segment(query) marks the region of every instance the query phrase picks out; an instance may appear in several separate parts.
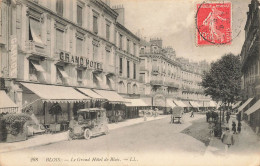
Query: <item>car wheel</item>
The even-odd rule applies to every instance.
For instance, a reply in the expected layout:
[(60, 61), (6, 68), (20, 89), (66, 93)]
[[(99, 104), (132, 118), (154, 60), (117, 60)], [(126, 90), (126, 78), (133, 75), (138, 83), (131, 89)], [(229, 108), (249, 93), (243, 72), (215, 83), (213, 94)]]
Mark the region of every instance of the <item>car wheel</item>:
[(88, 140), (91, 138), (92, 134), (91, 130), (89, 129), (85, 129), (84, 134), (84, 138)]

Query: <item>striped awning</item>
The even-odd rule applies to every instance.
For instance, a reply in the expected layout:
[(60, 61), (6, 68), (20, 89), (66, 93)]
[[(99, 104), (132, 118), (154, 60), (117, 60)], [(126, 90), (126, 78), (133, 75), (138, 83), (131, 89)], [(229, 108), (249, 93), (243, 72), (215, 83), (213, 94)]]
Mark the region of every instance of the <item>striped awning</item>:
[(125, 99), (126, 101), (126, 106), (129, 107), (142, 107), (149, 106), (141, 99)]
[(175, 105), (172, 99), (167, 99), (166, 102), (166, 107), (172, 107), (170, 108), (176, 107), (176, 103)]
[(254, 98), (250, 98), (238, 108), (238, 112), (241, 112), (253, 99)]
[(90, 89), (84, 88), (77, 88), (79, 91), (88, 96), (92, 98), (92, 100), (107, 100), (105, 98), (95, 92)]
[(103, 90), (92, 90), (97, 93), (101, 96), (109, 101), (109, 103), (120, 104), (125, 104), (126, 102), (126, 100), (116, 92), (115, 91)]
[(39, 84), (27, 83), (21, 83), (22, 85), (34, 93), (42, 99), (42, 101), (44, 101), (54, 103), (58, 102), (61, 103), (67, 103), (81, 102), (85, 102), (90, 100), (90, 98), (85, 95), (82, 94), (71, 87), (58, 86), (52, 85)]
[(176, 105), (180, 107), (187, 107), (186, 104), (185, 105), (182, 101), (178, 100), (173, 100)]
[(253, 113), (258, 110), (260, 110), (260, 98), (255, 104), (246, 111), (245, 110), (245, 114), (249, 115)]
[(192, 105), (192, 107), (200, 107), (200, 106), (197, 102), (193, 101), (190, 101), (190, 105)]

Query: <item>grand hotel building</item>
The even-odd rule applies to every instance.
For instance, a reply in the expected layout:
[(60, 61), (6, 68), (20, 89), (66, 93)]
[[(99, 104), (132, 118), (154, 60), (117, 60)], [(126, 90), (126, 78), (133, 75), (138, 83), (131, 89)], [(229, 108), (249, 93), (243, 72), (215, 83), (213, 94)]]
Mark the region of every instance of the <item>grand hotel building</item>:
[[(2, 0), (0, 11), (0, 24), (1, 82), (1, 89), (5, 90), (9, 96), (17, 105), (20, 110), (33, 112), (41, 123), (48, 124), (61, 121), (69, 121), (79, 108), (100, 106), (104, 107), (108, 110), (118, 110), (117, 112), (111, 111), (107, 114), (111, 117), (116, 114), (126, 116), (121, 110), (125, 109), (121, 105), (126, 102), (123, 97), (138, 96), (139, 92), (139, 70), (139, 49), (140, 39), (124, 27), (124, 10), (121, 5), (111, 9), (109, 1), (93, 0)], [(58, 109), (60, 111), (57, 115), (53, 116), (53, 111)]]

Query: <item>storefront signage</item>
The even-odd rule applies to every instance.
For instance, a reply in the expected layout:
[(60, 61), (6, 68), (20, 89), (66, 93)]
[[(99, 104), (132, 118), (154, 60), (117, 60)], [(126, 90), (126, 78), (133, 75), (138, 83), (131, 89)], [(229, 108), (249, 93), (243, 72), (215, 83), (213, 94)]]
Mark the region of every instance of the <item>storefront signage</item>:
[(60, 56), (59, 54), (60, 60), (61, 60), (65, 62), (72, 63), (76, 63), (81, 66), (86, 67), (89, 69), (97, 69), (102, 70), (102, 63), (90, 60), (87, 58), (76, 56), (72, 56), (71, 54), (64, 52), (60, 52)]
[(10, 74), (10, 78), (17, 78), (17, 41), (16, 37), (11, 36), (11, 42), (10, 57), (9, 64)]

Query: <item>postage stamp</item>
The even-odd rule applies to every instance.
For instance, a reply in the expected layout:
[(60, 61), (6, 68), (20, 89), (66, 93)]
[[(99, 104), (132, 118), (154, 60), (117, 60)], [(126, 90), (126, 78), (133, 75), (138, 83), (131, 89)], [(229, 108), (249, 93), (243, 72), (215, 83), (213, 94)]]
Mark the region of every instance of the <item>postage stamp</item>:
[(196, 22), (197, 32), (196, 36), (197, 38), (197, 44), (198, 46), (209, 45), (216, 45), (231, 44), (232, 38), (231, 9), (231, 3), (229, 2), (222, 3), (224, 2), (220, 3), (205, 3), (197, 4)]

